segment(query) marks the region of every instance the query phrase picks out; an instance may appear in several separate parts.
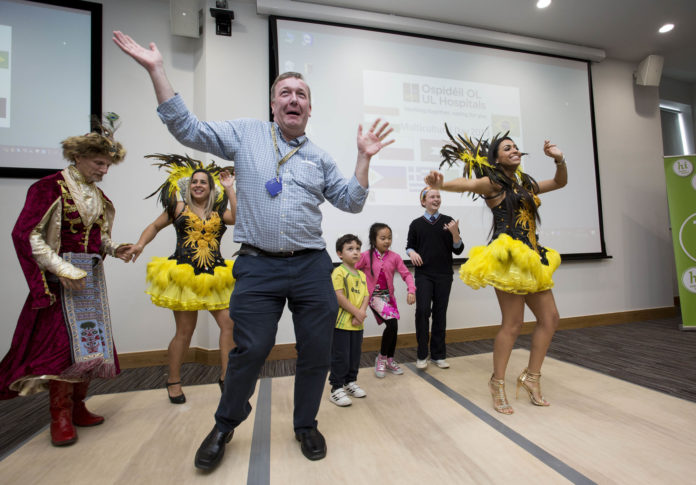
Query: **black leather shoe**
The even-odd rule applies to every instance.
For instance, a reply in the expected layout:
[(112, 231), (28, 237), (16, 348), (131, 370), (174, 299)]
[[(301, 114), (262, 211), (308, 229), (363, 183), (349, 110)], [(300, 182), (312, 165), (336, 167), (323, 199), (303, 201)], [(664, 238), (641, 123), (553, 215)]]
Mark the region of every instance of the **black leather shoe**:
[(323, 459), (326, 455), (327, 449), (325, 440), (322, 434), (315, 428), (312, 429), (299, 431), (295, 434), (297, 441), (300, 441), (301, 445), (301, 450), (305, 457), (311, 460), (318, 460)]
[(226, 444), (232, 439), (234, 431), (224, 432), (220, 431), (215, 425), (212, 430), (206, 437), (198, 449), (195, 458), (195, 467), (206, 471), (212, 471), (217, 467), (224, 454)]

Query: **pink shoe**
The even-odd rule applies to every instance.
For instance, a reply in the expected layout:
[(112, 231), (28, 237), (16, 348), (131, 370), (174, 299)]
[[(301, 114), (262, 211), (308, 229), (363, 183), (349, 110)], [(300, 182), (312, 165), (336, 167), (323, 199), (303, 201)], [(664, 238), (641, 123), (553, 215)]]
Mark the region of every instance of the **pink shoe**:
[(403, 371), (397, 362), (392, 358), (388, 358), (386, 362), (386, 370), (388, 370), (394, 374), (399, 375), (403, 374)]
[(387, 364), (387, 360), (382, 358), (378, 355), (375, 361), (375, 373), (376, 377), (380, 378), (384, 378), (385, 376), (385, 368)]

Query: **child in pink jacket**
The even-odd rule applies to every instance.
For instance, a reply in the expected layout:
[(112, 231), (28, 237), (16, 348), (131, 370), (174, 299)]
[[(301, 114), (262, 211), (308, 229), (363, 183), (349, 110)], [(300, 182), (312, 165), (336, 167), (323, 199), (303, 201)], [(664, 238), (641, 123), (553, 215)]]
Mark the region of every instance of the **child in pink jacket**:
[(381, 350), (375, 361), (375, 375), (379, 378), (383, 378), (386, 370), (398, 375), (403, 374), (403, 370), (393, 358), (396, 346), (399, 314), (394, 294), (393, 279), (397, 270), (407, 285), (408, 290), (407, 303), (411, 306), (415, 301), (415, 286), (413, 277), (404, 264), (400, 256), (389, 250), (392, 242), (392, 231), (388, 225), (381, 223), (376, 223), (371, 226), (369, 233), (370, 250), (361, 253), (359, 262), (354, 266), (365, 273), (367, 281), (368, 293), (371, 297), (369, 304), (379, 324), (385, 323), (381, 344)]

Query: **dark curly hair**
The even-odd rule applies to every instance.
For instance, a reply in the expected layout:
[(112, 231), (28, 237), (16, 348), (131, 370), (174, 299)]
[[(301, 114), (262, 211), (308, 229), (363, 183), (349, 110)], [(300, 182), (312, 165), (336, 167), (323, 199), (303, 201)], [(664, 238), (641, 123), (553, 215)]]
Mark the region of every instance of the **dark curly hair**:
[(342, 252), (345, 245), (351, 242), (356, 242), (359, 247), (363, 246), (362, 245), (362, 241), (356, 235), (352, 234), (345, 234), (339, 238), (336, 242), (336, 252)]

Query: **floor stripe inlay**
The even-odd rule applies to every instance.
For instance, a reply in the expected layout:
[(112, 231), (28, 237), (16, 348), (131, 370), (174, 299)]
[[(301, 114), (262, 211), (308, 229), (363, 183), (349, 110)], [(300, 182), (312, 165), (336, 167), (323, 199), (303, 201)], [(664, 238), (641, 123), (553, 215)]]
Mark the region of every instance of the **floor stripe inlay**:
[(271, 407), (272, 378), (263, 378), (259, 380), (259, 386), (250, 455), (247, 484), (250, 485), (266, 485), (270, 484), (270, 457)]
[(405, 365), (417, 375), (446, 395), (491, 427), (509, 439), (529, 453), (573, 483), (585, 485), (596, 484), (596, 483), (565, 463), (544, 450), (540, 447), (492, 416), (472, 402), (426, 372), (417, 369), (414, 363), (406, 363)]

